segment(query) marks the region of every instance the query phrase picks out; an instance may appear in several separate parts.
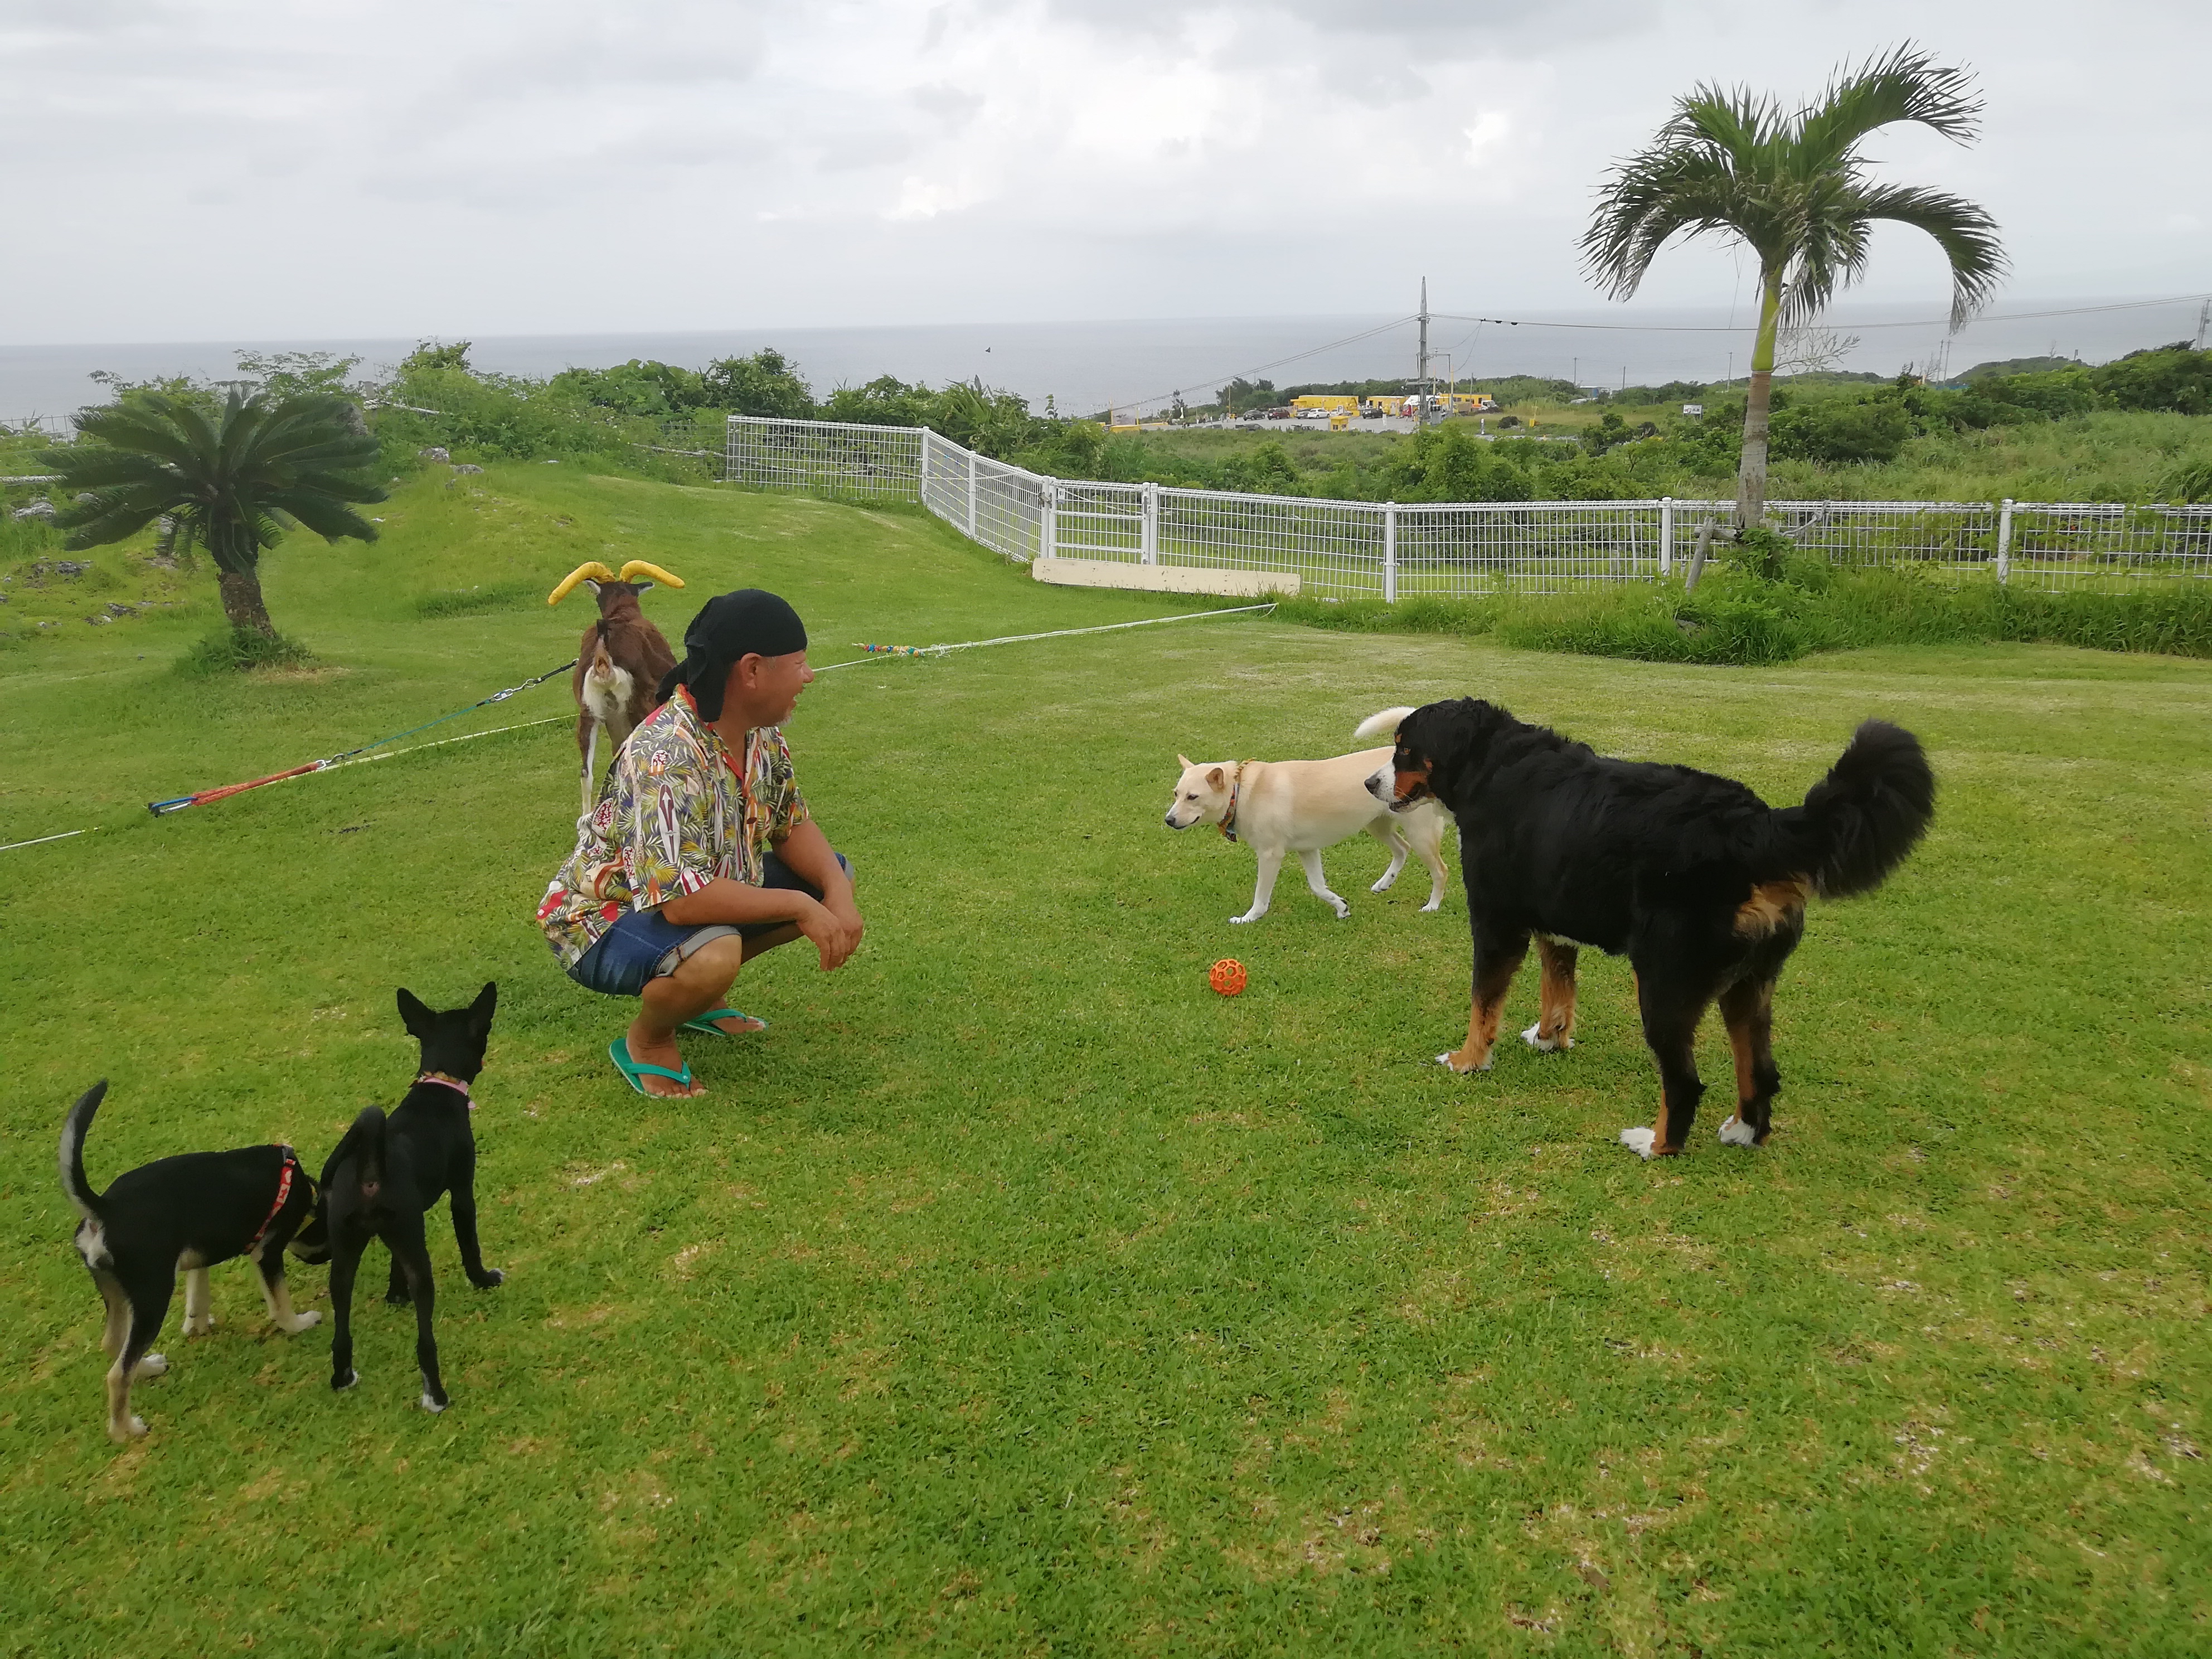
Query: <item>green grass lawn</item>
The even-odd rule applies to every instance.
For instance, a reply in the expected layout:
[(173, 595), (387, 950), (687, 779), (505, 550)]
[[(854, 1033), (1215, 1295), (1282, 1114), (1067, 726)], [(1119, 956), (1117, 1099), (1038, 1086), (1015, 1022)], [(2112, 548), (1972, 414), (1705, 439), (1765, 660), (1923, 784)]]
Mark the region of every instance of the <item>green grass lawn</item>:
[[(563, 660), (590, 609), (541, 595), (581, 559), (649, 556), (692, 584), (645, 603), (672, 635), (709, 593), (757, 582), (795, 600), (826, 663), (858, 641), (953, 641), (1161, 614), (1175, 601), (1041, 587), (921, 517), (519, 467), (398, 492), (374, 549), (288, 545), (269, 562), (270, 609), (323, 665), (272, 678), (188, 678), (170, 665), (212, 617), (206, 602), (34, 641), (0, 655), (0, 842), (97, 823), (96, 834), (0, 855), (0, 1144), (9, 1356), (0, 1380), (0, 1653), (1055, 1653), (2198, 1654), (2212, 1641), (2206, 1229), (2212, 665), (2043, 648), (1889, 649), (1748, 671), (1623, 663), (1234, 618), (841, 670), (811, 689), (789, 732), (811, 802), (858, 872), (868, 940), (836, 976), (793, 949), (756, 963), (737, 998), (770, 1032), (690, 1048), (709, 1097), (645, 1102), (605, 1061), (627, 1011), (565, 981), (530, 918), (573, 833), (575, 750), (559, 723), (284, 784), (155, 822), (142, 804), (350, 748)], [(1871, 713), (1918, 731), (1942, 779), (1936, 830), (1881, 894), (1817, 909), (1779, 1000), (1778, 1133), (1756, 1154), (1717, 1145), (1730, 1073), (1717, 1029), (1701, 1049), (1716, 1100), (1686, 1158), (1645, 1166), (1613, 1141), (1656, 1097), (1623, 964), (1586, 954), (1579, 1046), (1461, 1080), (1425, 1062), (1465, 1030), (1464, 901), (1424, 917), (1418, 872), (1381, 896), (1364, 839), (1328, 855), (1353, 915), (1339, 924), (1287, 874), (1267, 919), (1243, 929), (1250, 853), (1161, 826), (1176, 758), (1331, 754), (1380, 706), (1487, 694), (1615, 752), (1704, 764), (1794, 802)], [(113, 1082), (88, 1152), (94, 1183), (167, 1152), (286, 1139), (317, 1169), (347, 1121), (412, 1075), (393, 988), (453, 1006), (492, 977), (501, 994), (477, 1120), (483, 1232), (502, 1287), (470, 1291), (441, 1212), (432, 1227), (449, 1413), (417, 1410), (409, 1311), (358, 1307), (359, 1389), (328, 1392), (329, 1328), (275, 1336), (244, 1266), (215, 1270), (216, 1334), (163, 1341), (175, 1369), (137, 1392), (151, 1437), (118, 1450), (103, 1435), (99, 1321), (52, 1164), (63, 1110), (98, 1075)], [(445, 730), (560, 714), (558, 683)], [(1209, 992), (1206, 966), (1233, 952), (1252, 972), (1239, 1000)], [(298, 1304), (327, 1307), (322, 1273), (294, 1267)], [(1534, 1018), (1533, 968), (1508, 1006), (1514, 1030)]]

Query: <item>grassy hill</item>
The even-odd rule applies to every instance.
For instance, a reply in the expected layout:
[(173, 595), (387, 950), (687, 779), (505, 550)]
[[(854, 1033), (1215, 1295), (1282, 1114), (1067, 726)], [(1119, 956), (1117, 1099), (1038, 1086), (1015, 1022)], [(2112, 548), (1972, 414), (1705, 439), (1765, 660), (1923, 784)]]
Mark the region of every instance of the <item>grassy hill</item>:
[[(2193, 1652), (2207, 1618), (2205, 1156), (2212, 857), (2203, 833), (2212, 666), (2035, 647), (1892, 649), (1743, 671), (1551, 657), (1443, 637), (1339, 635), (1241, 617), (836, 670), (808, 690), (789, 733), (814, 811), (855, 864), (869, 938), (838, 975), (782, 951), (737, 988), (768, 1034), (690, 1048), (710, 1096), (646, 1102), (604, 1058), (627, 1014), (562, 977), (530, 915), (572, 835), (575, 759), (558, 683), (442, 730), (555, 722), (283, 784), (155, 822), (142, 803), (353, 747), (562, 661), (589, 612), (541, 596), (581, 559), (649, 556), (692, 584), (645, 602), (672, 634), (708, 593), (757, 582), (794, 599), (826, 664), (861, 641), (959, 641), (1166, 613), (1162, 599), (1042, 588), (921, 516), (514, 465), (397, 491), (374, 548), (287, 544), (268, 562), (270, 609), (317, 657), (295, 674), (196, 678), (171, 665), (214, 616), (204, 565), (167, 609), (58, 628), (0, 654), (0, 842), (96, 824), (93, 835), (0, 854), (1, 1241), (16, 1363), (0, 1370), (0, 1653), (1093, 1651)], [(1717, 1105), (1678, 1164), (1639, 1165), (1613, 1141), (1656, 1100), (1622, 963), (1587, 963), (1578, 1047), (1459, 1080), (1426, 1062), (1465, 1023), (1464, 902), (1419, 916), (1422, 883), (1370, 895), (1381, 859), (1364, 840), (1327, 855), (1344, 923), (1289, 882), (1249, 928), (1249, 853), (1159, 825), (1176, 758), (1335, 753), (1376, 708), (1476, 691), (1615, 751), (1705, 765), (1794, 801), (1869, 713), (1917, 730), (1943, 783), (1936, 831), (1882, 894), (1817, 910), (1778, 1003), (1779, 1130), (1757, 1155), (1713, 1141), (1729, 1070), (1717, 1031), (1700, 1048)], [(88, 1152), (95, 1182), (169, 1152), (284, 1139), (316, 1170), (346, 1121), (412, 1074), (392, 988), (451, 1006), (493, 977), (501, 994), (477, 1120), (482, 1231), (504, 1286), (471, 1292), (434, 1220), (449, 1413), (416, 1410), (408, 1313), (358, 1308), (359, 1390), (328, 1392), (328, 1329), (274, 1336), (241, 1266), (215, 1270), (216, 1334), (164, 1343), (175, 1369), (137, 1392), (152, 1437), (118, 1451), (101, 1434), (98, 1319), (52, 1170), (61, 1113), (95, 1076), (113, 1085)], [(1206, 989), (1206, 964), (1235, 953), (1253, 986), (1233, 1001)], [(298, 1305), (327, 1307), (320, 1272), (294, 1271)]]

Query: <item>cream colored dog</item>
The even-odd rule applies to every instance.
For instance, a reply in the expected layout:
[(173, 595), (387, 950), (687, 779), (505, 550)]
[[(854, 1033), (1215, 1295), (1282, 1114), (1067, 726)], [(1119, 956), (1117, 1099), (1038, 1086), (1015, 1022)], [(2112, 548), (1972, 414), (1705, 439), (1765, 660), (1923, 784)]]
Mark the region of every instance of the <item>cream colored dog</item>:
[[(1296, 853), (1312, 892), (1343, 919), (1350, 913), (1346, 902), (1325, 884), (1320, 851), (1364, 830), (1391, 852), (1391, 863), (1370, 890), (1380, 893), (1395, 884), (1410, 854), (1417, 854), (1432, 875), (1431, 891), (1424, 913), (1439, 909), (1448, 878), (1440, 848), (1447, 814), (1433, 801), (1399, 813), (1369, 793), (1364, 782), (1378, 767), (1388, 767), (1394, 750), (1385, 746), (1323, 760), (1199, 763), (1178, 756), (1183, 769), (1164, 823), (1175, 830), (1206, 823), (1218, 826), (1228, 838), (1249, 842), (1257, 858), (1257, 882), (1251, 908), (1231, 921), (1250, 923), (1267, 914), (1285, 855)], [(1409, 708), (1383, 709), (1360, 724), (1354, 736), (1393, 738)]]

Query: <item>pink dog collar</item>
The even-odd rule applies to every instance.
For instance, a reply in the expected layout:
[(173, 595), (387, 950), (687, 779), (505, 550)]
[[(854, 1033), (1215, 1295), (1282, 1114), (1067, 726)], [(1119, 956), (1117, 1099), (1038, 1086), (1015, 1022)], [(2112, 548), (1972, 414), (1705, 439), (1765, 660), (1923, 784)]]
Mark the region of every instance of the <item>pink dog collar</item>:
[(426, 1083), (445, 1087), (460, 1094), (472, 1112), (477, 1108), (467, 1085), (444, 1077), (425, 1073), (418, 1075), (415, 1081), (418, 1085)]

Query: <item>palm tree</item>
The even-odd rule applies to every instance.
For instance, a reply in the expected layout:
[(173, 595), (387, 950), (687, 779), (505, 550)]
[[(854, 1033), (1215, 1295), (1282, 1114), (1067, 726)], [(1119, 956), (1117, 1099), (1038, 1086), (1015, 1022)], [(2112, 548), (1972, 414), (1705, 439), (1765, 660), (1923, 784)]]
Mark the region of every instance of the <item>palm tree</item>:
[(264, 393), (245, 397), (234, 388), (217, 416), (185, 399), (149, 392), (78, 416), (78, 432), (96, 442), (46, 452), (40, 463), (80, 496), (54, 520), (72, 550), (118, 543), (161, 519), (161, 551), (172, 555), (204, 544), (218, 566), (222, 606), (232, 628), (275, 635), (258, 581), (258, 559), (286, 530), (302, 526), (332, 542), (343, 536), (373, 542), (379, 532), (347, 505), (383, 501), (387, 492), (364, 475), (379, 454), (351, 403), (336, 393), (304, 393), (273, 404)]
[(1929, 53), (1908, 45), (1833, 78), (1820, 99), (1790, 115), (1771, 97), (1704, 84), (1681, 100), (1650, 147), (1618, 164), (1600, 191), (1600, 204), (1582, 245), (1589, 273), (1615, 300), (1632, 297), (1659, 250), (1678, 234), (1716, 234), (1746, 244), (1759, 258), (1759, 310), (1744, 428), (1735, 523), (1739, 531), (1760, 523), (1765, 496), (1771, 386), (1778, 327), (1808, 325), (1838, 291), (1864, 275), (1872, 223), (1883, 220), (1917, 227), (1933, 238), (1948, 258), (1952, 276), (1951, 328), (1959, 329), (1995, 290), (2007, 266), (1993, 219), (1979, 206), (1942, 191), (1870, 181), (1859, 146), (1883, 126), (1915, 122), (1963, 144), (1976, 137), (1982, 106), (1966, 70), (1937, 66)]

